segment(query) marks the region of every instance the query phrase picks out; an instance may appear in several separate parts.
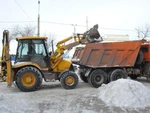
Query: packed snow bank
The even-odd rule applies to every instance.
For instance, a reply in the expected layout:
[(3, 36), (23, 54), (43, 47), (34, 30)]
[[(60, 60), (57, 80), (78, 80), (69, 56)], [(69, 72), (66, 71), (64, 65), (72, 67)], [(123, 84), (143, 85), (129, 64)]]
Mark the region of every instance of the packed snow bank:
[(127, 79), (119, 79), (119, 80), (112, 82), (99, 88), (98, 89), (98, 97), (106, 103), (107, 105), (112, 106), (122, 107), (131, 108), (142, 108), (149, 107), (150, 105), (150, 89), (143, 85), (142, 83), (135, 81)]

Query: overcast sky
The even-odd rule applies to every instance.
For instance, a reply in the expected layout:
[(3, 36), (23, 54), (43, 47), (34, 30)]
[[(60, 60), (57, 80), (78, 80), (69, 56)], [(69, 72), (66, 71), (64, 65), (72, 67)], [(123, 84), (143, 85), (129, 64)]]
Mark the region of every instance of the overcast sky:
[[(91, 28), (94, 24), (99, 24), (99, 30), (100, 34), (104, 35), (107, 34), (114, 34), (125, 35), (127, 34), (134, 39), (137, 35), (135, 29), (146, 24), (150, 24), (150, 17), (149, 13), (150, 9), (150, 0), (40, 0), (40, 18), (41, 22), (40, 33), (41, 35), (46, 34), (48, 37), (49, 33), (51, 33), (55, 35), (58, 40), (60, 40), (72, 34), (74, 30), (74, 28), (71, 24), (77, 25), (76, 28), (76, 32), (82, 33), (86, 31), (86, 27), (82, 27), (78, 25), (81, 25), (86, 26), (86, 16), (88, 16), (88, 24)], [(3, 30), (6, 29), (11, 30), (12, 27), (16, 25), (24, 25), (31, 24), (37, 26), (38, 4), (38, 0), (0, 0), (0, 41), (1, 39)], [(49, 22), (59, 23), (70, 24), (70, 25), (57, 24), (53, 24)], [(15, 22), (13, 23), (9, 21), (11, 21), (16, 21), (16, 24)], [(25, 22), (19, 22), (21, 21), (27, 21)], [(120, 30), (114, 30), (116, 29), (122, 29)]]

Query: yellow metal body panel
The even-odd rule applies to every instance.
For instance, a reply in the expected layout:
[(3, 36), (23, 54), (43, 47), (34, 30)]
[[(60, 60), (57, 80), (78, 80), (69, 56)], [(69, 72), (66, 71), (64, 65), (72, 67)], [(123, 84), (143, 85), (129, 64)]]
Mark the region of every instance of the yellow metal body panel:
[(12, 70), (11, 65), (11, 61), (9, 60), (10, 61), (6, 61), (7, 68), (7, 72), (6, 81), (8, 84), (8, 86), (11, 86), (13, 79)]
[[(69, 69), (72, 63), (72, 62), (68, 60), (63, 59), (61, 60), (60, 61), (53, 69), (53, 72), (61, 72), (67, 69)], [(14, 64), (13, 68), (15, 69), (18, 68), (28, 66), (30, 65), (35, 67), (42, 71), (48, 71), (48, 67), (46, 68), (41, 68), (38, 64), (31, 62), (19, 62), (15, 64)], [(53, 67), (52, 65), (51, 67)]]
[(33, 66), (39, 69), (40, 70), (47, 71), (49, 69), (47, 68), (41, 68), (38, 64), (31, 62), (19, 62), (15, 64), (14, 65), (13, 67), (14, 69), (27, 66), (31, 65), (29, 66)]
[(69, 69), (72, 63), (73, 62), (63, 59), (53, 68), (53, 72), (61, 72)]

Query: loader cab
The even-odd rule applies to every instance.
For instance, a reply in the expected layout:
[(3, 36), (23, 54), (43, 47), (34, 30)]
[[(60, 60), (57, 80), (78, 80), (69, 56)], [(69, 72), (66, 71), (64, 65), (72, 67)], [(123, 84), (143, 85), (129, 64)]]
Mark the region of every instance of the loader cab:
[(49, 58), (47, 48), (46, 42), (46, 38), (44, 37), (40, 38), (42, 37), (21, 37), (23, 38), (18, 38), (17, 41), (18, 41), (18, 45), (16, 55), (16, 59), (15, 63), (20, 62), (29, 62), (38, 64), (41, 68), (46, 68), (48, 66)]

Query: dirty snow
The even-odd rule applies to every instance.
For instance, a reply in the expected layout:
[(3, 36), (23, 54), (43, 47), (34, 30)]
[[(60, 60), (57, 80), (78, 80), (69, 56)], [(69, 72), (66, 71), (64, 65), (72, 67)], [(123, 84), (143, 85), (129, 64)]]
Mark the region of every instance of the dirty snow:
[(149, 107), (150, 105), (150, 89), (142, 84), (142, 83), (128, 79), (119, 79), (119, 80), (112, 82), (107, 85), (103, 85), (102, 87), (98, 88), (98, 92), (99, 98), (105, 102), (108, 106), (115, 106), (119, 107), (134, 108), (142, 108)]
[[(60, 82), (56, 81), (56, 82), (49, 83), (43, 82), (42, 86), (37, 91), (31, 92), (22, 92), (17, 88), (13, 86), (10, 88), (6, 88), (7, 84), (5, 83), (1, 83), (0, 81), (0, 113), (150, 113), (150, 107), (140, 109), (138, 108), (127, 108), (112, 106), (105, 103), (107, 102), (102, 101), (99, 96), (101, 91), (105, 86), (106, 90), (108, 85), (109, 87), (109, 84), (104, 86), (101, 88), (94, 88), (90, 86), (91, 85), (80, 81), (79, 84), (76, 89), (70, 90), (66, 90), (62, 88)], [(146, 86), (150, 87), (149, 83), (143, 81)], [(113, 95), (113, 88), (112, 86), (112, 92), (111, 92)]]

